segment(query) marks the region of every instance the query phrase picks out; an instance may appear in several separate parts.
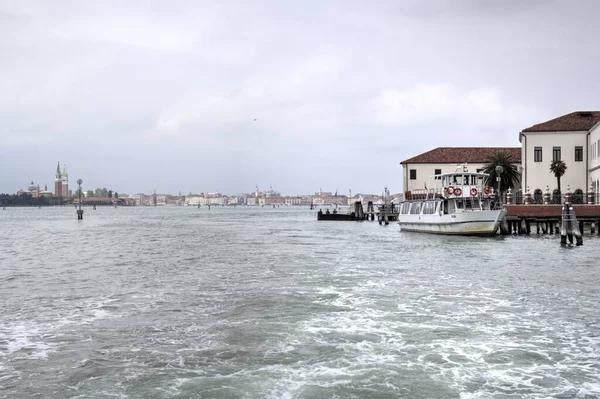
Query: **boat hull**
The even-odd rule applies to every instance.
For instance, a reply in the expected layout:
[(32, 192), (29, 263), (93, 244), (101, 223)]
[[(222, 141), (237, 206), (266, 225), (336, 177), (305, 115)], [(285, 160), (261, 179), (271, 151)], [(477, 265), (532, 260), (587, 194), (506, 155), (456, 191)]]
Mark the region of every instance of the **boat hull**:
[(398, 223), (402, 231), (419, 232), (436, 234), (459, 235), (490, 236), (496, 234), (499, 227), (500, 223), (506, 214), (505, 210), (468, 212), (445, 215), (434, 214), (430, 215), (399, 215), (399, 219)]

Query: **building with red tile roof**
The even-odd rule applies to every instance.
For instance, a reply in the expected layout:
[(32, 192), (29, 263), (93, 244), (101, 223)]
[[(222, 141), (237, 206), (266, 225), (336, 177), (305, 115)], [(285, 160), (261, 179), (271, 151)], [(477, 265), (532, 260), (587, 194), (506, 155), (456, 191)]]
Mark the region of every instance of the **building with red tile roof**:
[(565, 174), (561, 179), (561, 191), (566, 192), (568, 187), (573, 192), (577, 189), (587, 193), (592, 185), (592, 191), (598, 192), (600, 188), (600, 111), (576, 111), (532, 126), (524, 129), (518, 134), (522, 146), (523, 186), (528, 187), (532, 193), (536, 190), (546, 191), (546, 186), (552, 191), (557, 188), (557, 179), (550, 171), (550, 165), (553, 160), (559, 159), (565, 162), (567, 169)]
[(521, 162), (521, 148), (517, 147), (439, 147), (418, 155), (401, 162), (403, 169), (403, 187), (405, 192), (424, 189), (433, 177), (435, 175), (454, 172), (458, 165), (466, 164), (469, 171), (474, 172), (482, 170), (487, 162), (488, 158), (498, 152), (506, 152), (511, 155), (515, 165), (520, 168)]

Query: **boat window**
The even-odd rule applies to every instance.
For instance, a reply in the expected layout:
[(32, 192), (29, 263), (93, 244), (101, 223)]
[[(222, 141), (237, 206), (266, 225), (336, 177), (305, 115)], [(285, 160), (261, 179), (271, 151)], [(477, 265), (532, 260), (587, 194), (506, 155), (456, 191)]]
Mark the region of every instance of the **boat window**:
[(437, 214), (438, 213), (441, 211), (442, 201), (436, 201), (435, 213)]
[(421, 213), (421, 210), (422, 202), (415, 202), (411, 208), (410, 209), (410, 213), (414, 215), (417, 215)]
[(407, 202), (403, 204), (403, 207), (402, 214), (409, 214), (411, 203), (409, 202)]
[(455, 205), (456, 209), (464, 209), (464, 203), (462, 199), (458, 199), (455, 201)]
[(427, 201), (429, 202), (425, 202), (423, 208), (423, 214), (433, 214), (435, 211), (435, 206), (437, 204), (433, 201)]
[(469, 176), (467, 175), (465, 175), (463, 179), (463, 183), (464, 185), (468, 185), (469, 183)]
[(466, 197), (464, 201), (465, 207), (465, 209), (469, 210), (470, 208), (471, 210), (472, 206), (471, 198), (467, 197), (467, 199)]
[(453, 183), (456, 185), (460, 184), (461, 178), (461, 176), (459, 175), (454, 175), (453, 178)]
[(410, 214), (419, 214), (420, 212), (421, 207), (421, 203), (417, 202), (413, 203), (410, 209)]
[(448, 214), (448, 202), (449, 201), (445, 200), (442, 205), (443, 211), (444, 214)]
[(471, 182), (470, 184), (472, 185), (476, 185), (477, 183), (477, 177), (476, 175), (472, 175), (471, 178)]
[(472, 205), (473, 209), (478, 210), (480, 210), (480, 201), (478, 197), (474, 197), (472, 200)]

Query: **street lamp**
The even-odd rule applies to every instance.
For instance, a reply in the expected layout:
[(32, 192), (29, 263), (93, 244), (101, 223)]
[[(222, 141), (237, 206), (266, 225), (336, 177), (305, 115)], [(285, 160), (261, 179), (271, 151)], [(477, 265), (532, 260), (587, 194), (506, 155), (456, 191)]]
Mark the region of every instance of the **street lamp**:
[(499, 201), (502, 202), (501, 191), (500, 192), (501, 186), (501, 175), (504, 171), (504, 168), (500, 165), (499, 165), (495, 167), (496, 177), (496, 178), (498, 185), (498, 189)]

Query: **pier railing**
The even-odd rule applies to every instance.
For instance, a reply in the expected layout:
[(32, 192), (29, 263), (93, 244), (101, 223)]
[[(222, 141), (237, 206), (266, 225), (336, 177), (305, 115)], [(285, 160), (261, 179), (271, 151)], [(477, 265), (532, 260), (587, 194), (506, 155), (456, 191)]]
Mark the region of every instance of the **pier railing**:
[[(600, 205), (600, 192), (584, 192), (581, 190), (576, 190), (572, 192), (559, 193), (558, 190), (542, 192), (538, 188), (534, 192), (524, 193), (520, 190), (510, 193), (504, 192), (502, 195), (502, 204), (522, 205), (526, 204), (535, 205), (552, 205), (563, 204), (567, 202), (581, 205), (590, 204)], [(401, 201), (406, 200), (421, 200), (437, 198), (442, 198), (442, 191), (438, 189), (418, 189), (416, 190), (408, 191), (396, 199)]]
[[(563, 204), (566, 202), (582, 205), (587, 204), (600, 204), (600, 193), (596, 192), (585, 192), (578, 190), (571, 192), (560, 193), (557, 189), (552, 192), (547, 192), (543, 193), (537, 190), (534, 192), (529, 192), (529, 204), (534, 205), (552, 205)], [(514, 193), (503, 193), (502, 198), (502, 203), (518, 205), (528, 204), (527, 199), (528, 195), (519, 190)]]

